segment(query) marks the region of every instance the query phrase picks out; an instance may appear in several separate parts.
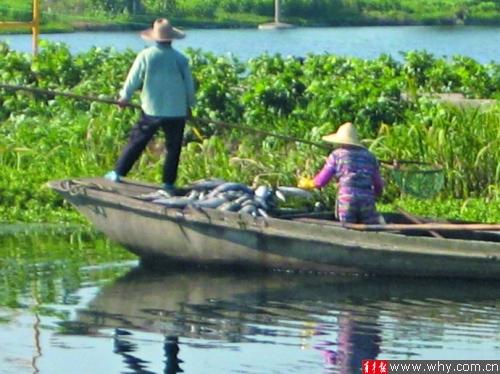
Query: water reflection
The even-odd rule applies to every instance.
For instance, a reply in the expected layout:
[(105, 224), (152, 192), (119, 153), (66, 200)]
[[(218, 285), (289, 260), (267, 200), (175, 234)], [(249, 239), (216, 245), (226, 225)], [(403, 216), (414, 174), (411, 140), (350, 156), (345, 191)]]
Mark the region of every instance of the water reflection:
[[(152, 374), (153, 372), (146, 369), (149, 362), (138, 357), (133, 353), (137, 351), (137, 344), (130, 339), (134, 333), (119, 328), (115, 329), (113, 340), (114, 344), (114, 348), (113, 352), (122, 356), (128, 370), (126, 373), (139, 374)], [(181, 361), (178, 357), (179, 350), (178, 337), (176, 336), (164, 336), (163, 350), (165, 359), (165, 367), (163, 371), (164, 374), (173, 374), (183, 372), (180, 366)]]
[[(500, 356), (499, 283), (478, 281), (357, 278), (281, 273), (270, 274), (211, 272), (199, 269), (176, 269), (160, 274), (138, 268), (128, 271), (137, 263), (122, 261), (132, 257), (122, 249), (89, 231), (76, 232), (69, 230), (52, 233), (45, 229), (35, 233), (4, 231), (0, 236), (0, 362), (2, 372), (61, 373), (67, 372), (84, 373), (99, 372), (122, 373), (268, 373), (357, 373), (361, 359), (375, 358), (392, 359), (489, 359)], [(91, 358), (81, 363), (82, 356)]]
[[(141, 331), (163, 335), (164, 373), (190, 372), (189, 367), (195, 359), (192, 354), (182, 355), (183, 350), (202, 349), (217, 350), (235, 346), (241, 350), (247, 343), (262, 346), (263, 353), (269, 350), (279, 352), (287, 346), (301, 356), (305, 370), (297, 369), (290, 372), (312, 372), (359, 373), (362, 359), (389, 358), (405, 359), (423, 356), (438, 349), (442, 359), (454, 357), (461, 344), (468, 343), (467, 352), (482, 351), (481, 341), (497, 337), (499, 315), (495, 308), (500, 297), (499, 285), (487, 282), (350, 278), (299, 274), (238, 274), (216, 273), (197, 270), (182, 272), (174, 271), (160, 275), (137, 269), (103, 289), (85, 309), (79, 311), (76, 323), (84, 327), (85, 334), (94, 334), (107, 327), (122, 333), (115, 333), (115, 353), (122, 355), (130, 373), (149, 373), (147, 360), (141, 358), (137, 344), (142, 340), (134, 336)], [(489, 347), (491, 354), (500, 352), (497, 346)], [(479, 335), (478, 346), (474, 347), (474, 337)], [(278, 363), (268, 363), (267, 371)], [(252, 368), (241, 372), (254, 372)]]
[(376, 315), (371, 315), (368, 321), (361, 322), (356, 320), (355, 316), (349, 313), (344, 313), (338, 316), (338, 325), (337, 350), (332, 349), (336, 343), (326, 340), (321, 342), (314, 347), (322, 353), (326, 367), (338, 366), (341, 373), (359, 373), (361, 360), (372, 359), (376, 359), (380, 353), (381, 335), (382, 332), (378, 323)]

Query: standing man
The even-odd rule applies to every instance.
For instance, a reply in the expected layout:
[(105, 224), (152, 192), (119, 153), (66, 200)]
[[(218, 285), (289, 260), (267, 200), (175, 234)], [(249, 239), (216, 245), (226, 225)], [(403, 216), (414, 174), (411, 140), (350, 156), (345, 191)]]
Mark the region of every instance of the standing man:
[(131, 130), (129, 140), (117, 162), (114, 170), (107, 173), (104, 178), (118, 183), (121, 177), (126, 176), (149, 142), (159, 129), (163, 129), (166, 139), (166, 156), (163, 172), (163, 188), (168, 191), (174, 190), (186, 119), (191, 116), (191, 108), (195, 103), (195, 94), (193, 78), (187, 58), (181, 53), (172, 47), (172, 40), (186, 37), (183, 32), (173, 27), (167, 19), (157, 19), (154, 23), (152, 28), (141, 32), (141, 37), (146, 40), (155, 41), (155, 45), (145, 49), (138, 54), (129, 72), (123, 88), (120, 92), (119, 107), (125, 107), (136, 90), (142, 87), (141, 96), (141, 105), (143, 113), (135, 126)]

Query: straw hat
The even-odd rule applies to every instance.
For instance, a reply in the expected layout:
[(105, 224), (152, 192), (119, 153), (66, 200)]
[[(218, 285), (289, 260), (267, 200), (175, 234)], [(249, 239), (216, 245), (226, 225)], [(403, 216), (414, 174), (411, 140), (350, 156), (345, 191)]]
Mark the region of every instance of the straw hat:
[(358, 137), (357, 132), (354, 126), (350, 121), (341, 125), (336, 132), (322, 137), (323, 140), (327, 142), (337, 144), (352, 145), (360, 147), (364, 147), (360, 141)]
[(143, 39), (161, 42), (168, 41), (175, 39), (181, 39), (185, 37), (185, 33), (178, 29), (173, 27), (168, 19), (163, 18), (155, 20), (152, 28), (142, 31), (140, 34)]

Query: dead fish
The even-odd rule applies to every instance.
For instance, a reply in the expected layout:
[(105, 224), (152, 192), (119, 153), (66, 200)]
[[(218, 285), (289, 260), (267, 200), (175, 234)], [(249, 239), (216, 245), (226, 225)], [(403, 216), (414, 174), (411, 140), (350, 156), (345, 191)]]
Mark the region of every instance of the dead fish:
[(203, 208), (208, 208), (215, 209), (226, 202), (228, 201), (224, 198), (220, 197), (215, 197), (211, 198), (208, 198), (204, 200), (195, 201), (192, 206)]
[(241, 204), (237, 203), (234, 201), (229, 201), (225, 203), (218, 207), (219, 210), (224, 211), (236, 212), (237, 211), (241, 208)]
[(266, 211), (260, 208), (257, 208), (257, 211), (259, 215), (265, 218), (269, 218), (269, 216)]
[(253, 200), (254, 206), (255, 204), (257, 208), (258, 207), (266, 210), (269, 209), (269, 206), (264, 199), (257, 197), (256, 196)]
[(196, 190), (192, 190), (185, 196), (187, 197), (194, 200), (198, 199), (200, 195), (200, 192)]
[(233, 201), (241, 205), (247, 201), (250, 200), (250, 201), (253, 200), (253, 196), (249, 194), (243, 194), (243, 195), (235, 200)]
[(272, 195), (272, 189), (266, 186), (260, 185), (262, 186), (258, 186), (255, 190), (255, 196), (259, 197), (263, 199), (267, 199), (268, 197)]
[(240, 197), (245, 192), (239, 191), (229, 190), (231, 191), (223, 192), (222, 192), (216, 195), (216, 197), (224, 197), (226, 200), (231, 201), (236, 199)]
[(215, 179), (205, 179), (193, 182), (186, 188), (193, 190), (211, 190), (225, 183), (227, 183), (225, 180), (221, 179), (213, 178)]
[(185, 197), (172, 197), (170, 198), (162, 198), (153, 200), (152, 202), (155, 203), (163, 205), (169, 208), (184, 208), (188, 205), (193, 203), (193, 200), (189, 198)]
[(231, 191), (242, 191), (249, 194), (253, 195), (255, 193), (254, 192), (251, 188), (244, 184), (240, 183), (231, 182), (227, 182), (225, 183), (220, 185), (210, 192), (209, 195), (211, 197), (215, 196), (220, 193), (222, 192)]
[(257, 209), (255, 205), (247, 205), (243, 207), (238, 211), (238, 212), (242, 214), (248, 214), (254, 216), (254, 217), (257, 216)]
[(254, 205), (254, 206), (256, 205), (254, 201), (254, 199), (248, 199), (246, 200), (242, 203), (241, 204), (242, 207), (250, 205)]
[(314, 195), (310, 192), (306, 190), (296, 187), (280, 186), (279, 188), (278, 186), (278, 190), (286, 196), (292, 196), (305, 199), (312, 199)]
[(169, 192), (160, 189), (156, 191), (149, 193), (139, 195), (136, 197), (142, 200), (151, 201), (159, 199), (167, 199), (173, 197)]
[(286, 198), (284, 194), (282, 194), (284, 193), (278, 190), (275, 190), (275, 196), (280, 200), (284, 202), (286, 202)]

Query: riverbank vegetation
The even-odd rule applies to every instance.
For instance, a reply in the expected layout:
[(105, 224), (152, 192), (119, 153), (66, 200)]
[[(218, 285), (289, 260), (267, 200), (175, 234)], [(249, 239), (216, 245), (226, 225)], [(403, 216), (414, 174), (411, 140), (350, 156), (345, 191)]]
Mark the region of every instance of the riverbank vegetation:
[[(365, 143), (381, 160), (407, 159), (444, 165), (445, 186), (436, 197), (421, 200), (402, 194), (387, 167), (383, 172), (388, 185), (380, 204), (381, 210), (392, 210), (397, 205), (417, 214), (493, 222), (500, 222), (500, 104), (465, 108), (436, 103), (430, 95), (436, 92), (459, 92), (470, 98), (500, 99), (500, 64), (480, 64), (468, 57), (457, 56), (449, 60), (437, 58), (423, 51), (407, 53), (402, 63), (384, 55), (372, 61), (324, 54), (298, 58), (264, 55), (244, 63), (230, 57), (223, 57), (190, 49), (189, 54), (198, 88), (195, 116), (226, 121), (318, 142), (322, 135), (335, 131), (342, 122), (354, 121)], [(50, 179), (102, 175), (111, 168), (125, 143), (128, 131), (138, 116), (136, 111), (99, 103), (77, 101), (59, 96), (50, 97), (0, 90), (0, 220), (44, 222), (83, 221), (63, 200), (44, 185)], [(312, 175), (321, 167), (327, 152), (302, 143), (289, 142), (193, 121), (187, 129), (179, 176), (179, 185), (201, 178), (218, 177), (250, 184), (296, 185), (299, 176)], [(118, 52), (111, 49), (94, 48), (83, 54), (72, 55), (66, 46), (44, 42), (38, 57), (10, 50), (6, 44), (0, 44), (0, 82), (84, 94), (93, 94), (113, 98), (118, 92), (135, 55), (132, 51)], [(159, 183), (163, 154), (160, 138), (141, 158), (129, 177)], [(334, 184), (321, 193), (327, 204), (335, 199)]]
[[(255, 27), (257, 24), (270, 21), (274, 16), (274, 0), (90, 0), (42, 0), (42, 28), (45, 32), (52, 31), (66, 31), (88, 29), (131, 29), (142, 28), (150, 24), (153, 19), (159, 16), (169, 17), (178, 25), (186, 27)], [(500, 25), (500, 2), (490, 0), (303, 0), (281, 0), (282, 16), (287, 22), (305, 26), (390, 25), (452, 25), (461, 24)], [(31, 19), (31, 0), (4, 0), (0, 6), (0, 21), (27, 21)]]

